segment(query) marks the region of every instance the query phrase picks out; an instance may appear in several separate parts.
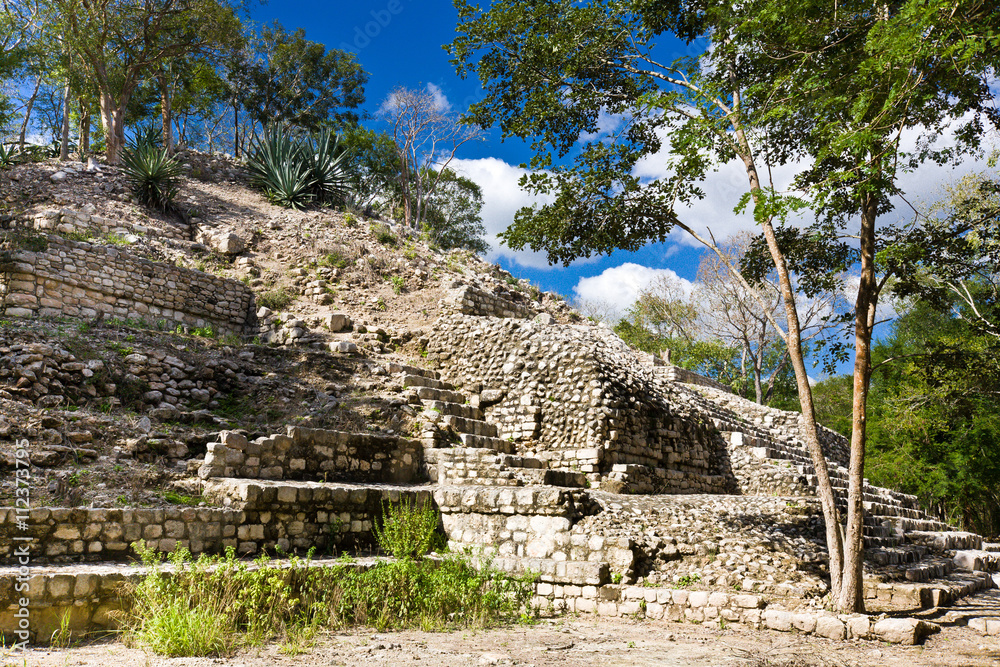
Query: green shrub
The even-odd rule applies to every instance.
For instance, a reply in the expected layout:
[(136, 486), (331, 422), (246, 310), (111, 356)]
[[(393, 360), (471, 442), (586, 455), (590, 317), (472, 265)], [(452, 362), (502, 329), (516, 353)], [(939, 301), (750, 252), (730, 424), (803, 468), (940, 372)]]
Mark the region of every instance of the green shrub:
[(376, 239), (380, 244), (393, 247), (397, 245), (398, 241), (397, 237), (390, 229), (387, 225), (381, 223), (372, 225), (372, 231), (375, 235)]
[[(465, 557), (451, 556), (442, 560), (404, 558), (365, 568), (346, 558), (329, 567), (314, 567), (308, 559), (291, 558), (285, 566), (261, 557), (251, 564), (237, 560), (231, 547), (224, 557), (202, 556), (192, 561), (186, 549), (180, 548), (169, 557), (173, 572), (164, 570), (163, 557), (140, 542), (132, 545), (149, 569), (148, 574), (126, 593), (122, 624), (125, 641), (167, 656), (224, 655), (240, 648), (278, 639), (295, 648), (319, 631), (363, 624), (382, 630), (389, 628), (415, 628), (441, 630), (458, 627), (483, 627), (526, 619), (525, 610), (532, 593), (531, 576), (511, 578), (486, 564), (477, 568)], [(427, 527), (437, 525), (437, 514), (426, 505), (418, 510), (410, 504), (409, 509), (387, 510), (383, 523), (403, 522), (391, 529), (402, 551), (416, 554), (427, 547)]]
[(283, 288), (276, 288), (257, 295), (257, 302), (259, 306), (263, 306), (275, 311), (279, 311), (284, 309), (291, 304), (294, 298), (288, 291)]
[(141, 143), (126, 147), (122, 155), (122, 170), (125, 175), (131, 190), (141, 204), (164, 211), (169, 210), (179, 189), (181, 170), (180, 163), (168, 156), (165, 150), (149, 143)]
[(396, 276), (391, 276), (390, 280), (393, 286), (393, 290), (396, 295), (401, 294), (405, 286), (405, 280), (402, 276), (394, 275)]
[(383, 513), (382, 520), (373, 526), (373, 531), (382, 550), (397, 559), (422, 557), (429, 553), (435, 545), (438, 523), (438, 514), (428, 500), (418, 508), (415, 501), (403, 499), (398, 505), (383, 505)]

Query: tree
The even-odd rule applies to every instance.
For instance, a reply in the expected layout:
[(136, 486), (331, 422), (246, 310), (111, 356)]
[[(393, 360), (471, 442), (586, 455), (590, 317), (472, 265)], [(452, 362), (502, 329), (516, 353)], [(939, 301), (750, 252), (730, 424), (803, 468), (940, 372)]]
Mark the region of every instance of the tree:
[(348, 126), (341, 135), (347, 157), (347, 172), (353, 174), (353, 204), (362, 210), (370, 208), (374, 210), (391, 209), (398, 198), (399, 166), (395, 143), (390, 135), (359, 126)]
[(462, 145), (481, 138), (483, 133), (476, 127), (463, 123), (456, 114), (450, 113), (444, 102), (430, 87), (422, 91), (400, 87), (391, 92), (383, 104), (381, 112), (388, 120), (395, 145), (399, 171), (397, 182), (403, 206), (404, 224), (418, 228), (424, 221), (430, 198), (442, 180), (449, 165)]
[[(740, 350), (740, 383), (735, 389), (746, 397), (750, 388), (757, 403), (769, 404), (775, 393), (775, 389), (787, 376), (790, 366), (790, 352), (782, 343), (781, 332), (774, 329), (770, 323), (779, 319), (782, 303), (781, 288), (772, 270), (748, 288), (729, 270), (729, 266), (739, 266), (753, 243), (750, 233), (738, 233), (717, 246), (722, 255), (705, 254), (700, 261), (697, 278), (697, 292), (694, 299), (703, 315), (702, 336), (716, 339)], [(835, 317), (843, 307), (838, 291), (822, 290), (810, 299), (800, 299), (798, 303), (801, 323), (802, 343), (808, 344), (826, 334), (835, 326)]]
[(239, 22), (233, 6), (217, 0), (164, 0), (153, 3), (138, 3), (121, 0), (45, 0), (45, 23), (50, 31), (58, 35), (83, 67), (99, 94), (101, 116), (106, 138), (106, 158), (111, 163), (117, 163), (125, 140), (125, 115), (131, 98), (142, 81), (158, 67), (169, 60), (212, 48), (237, 33)]
[(926, 301), (917, 301), (895, 322), (890, 335), (872, 349), (875, 369), (871, 394), (870, 436), (867, 443), (871, 479), (918, 495), (926, 506), (937, 510), (941, 518), (987, 536), (1000, 534), (1000, 396), (1000, 339), (982, 331), (968, 319), (968, 308), (956, 295), (954, 309), (941, 309)]
[[(449, 249), (454, 248), (467, 249), (479, 254), (485, 254), (490, 248), (489, 244), (483, 237), (486, 232), (481, 216), (483, 204), (482, 190), (474, 181), (445, 167), (442, 171), (438, 185), (427, 198), (423, 226), (430, 238), (431, 242), (442, 248)], [(439, 174), (427, 175), (420, 176), (426, 179), (437, 178)]]
[[(461, 25), (450, 51), (461, 75), (477, 72), (487, 95), (472, 107), (469, 117), (482, 126), (498, 125), (504, 135), (531, 140), (535, 154), (523, 185), (534, 192), (551, 194), (553, 203), (520, 211), (503, 237), (509, 246), (545, 249), (553, 263), (616, 249), (634, 250), (650, 240), (663, 241), (675, 225), (717, 251), (717, 245), (678, 216), (677, 207), (705, 194), (698, 184), (719, 164), (738, 159), (747, 172), (747, 191), (740, 205), (751, 205), (762, 232), (761, 245), (780, 288), (786, 326), (770, 321), (788, 347), (803, 414), (803, 435), (815, 466), (826, 527), (833, 605), (843, 613), (862, 609), (864, 441), (871, 338), (883, 279), (876, 278), (876, 219), (891, 209), (900, 170), (928, 159), (944, 161), (977, 144), (982, 112), (996, 117), (988, 75), (998, 56), (996, 14), (978, 2), (906, 1), (874, 11), (866, 2), (839, 3), (834, 11), (823, 1), (764, 0), (692, 6), (663, 0), (496, 2), (484, 13), (464, 0), (456, 0)], [(819, 439), (804, 353), (798, 298), (829, 288), (857, 261), (860, 279), (854, 302), (855, 372), (847, 526), (843, 530)], [(908, 155), (902, 148), (904, 131), (925, 129), (933, 136), (947, 121), (973, 118), (958, 130), (958, 150), (936, 150), (926, 140)], [(700, 55), (663, 63), (656, 44), (667, 32), (689, 42), (711, 37)], [(771, 167), (799, 159), (807, 162), (793, 196), (778, 191), (770, 179)], [(805, 231), (784, 224), (789, 215), (808, 207), (817, 213), (817, 224)], [(656, 160), (663, 170), (661, 178), (642, 178), (636, 168), (640, 160)], [(719, 258), (747, 289), (764, 274), (745, 276), (718, 251)], [(610, 132), (600, 132), (602, 113), (620, 121)]]
[(289, 34), (279, 22), (261, 28), (259, 35), (251, 41), (251, 48), (236, 50), (228, 66), (228, 77), (238, 104), (261, 126), (277, 123), (286, 127), (291, 126), (313, 132), (330, 123), (339, 126), (356, 124), (358, 120), (357, 108), (364, 102), (364, 86), (369, 78), (353, 54), (335, 49), (327, 50), (324, 45), (307, 40), (303, 28)]

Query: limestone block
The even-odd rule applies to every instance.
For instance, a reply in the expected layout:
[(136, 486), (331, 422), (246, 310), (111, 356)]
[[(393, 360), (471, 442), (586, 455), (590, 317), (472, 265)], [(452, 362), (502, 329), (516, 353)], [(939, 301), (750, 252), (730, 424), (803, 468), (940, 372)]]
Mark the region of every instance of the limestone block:
[(763, 612), (763, 621), (765, 626), (770, 629), (780, 631), (790, 631), (793, 626), (793, 615), (790, 611), (768, 609)]
[(920, 643), (925, 637), (941, 630), (937, 624), (911, 618), (891, 618), (881, 620), (876, 623), (873, 630), (875, 637), (886, 642), (897, 644), (912, 645)]
[(824, 615), (816, 619), (815, 634), (827, 638), (837, 640), (843, 640), (846, 636), (846, 627), (844, 623), (835, 617)]
[(853, 639), (853, 638), (868, 639), (871, 635), (871, 621), (869, 616), (865, 615), (849, 617), (846, 622), (848, 630), (848, 638)]

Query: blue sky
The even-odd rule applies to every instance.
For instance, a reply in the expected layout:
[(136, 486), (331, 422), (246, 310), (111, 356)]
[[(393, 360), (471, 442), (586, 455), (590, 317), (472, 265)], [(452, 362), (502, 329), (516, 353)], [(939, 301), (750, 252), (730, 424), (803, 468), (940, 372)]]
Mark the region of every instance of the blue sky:
[[(304, 28), (308, 39), (354, 52), (370, 77), (366, 90), (366, 110), (374, 115), (391, 90), (398, 86), (417, 88), (430, 84), (438, 88), (456, 110), (463, 109), (482, 96), (478, 80), (458, 77), (443, 46), (454, 38), (457, 14), (450, 0), (372, 0), (325, 2), (286, 0), (256, 7), (252, 15), (260, 22), (279, 20), (287, 29)], [(547, 266), (543, 258), (521, 254), (516, 258), (502, 251), (489, 257), (517, 275), (530, 278), (544, 289), (553, 290), (571, 297), (580, 279), (601, 274), (604, 270), (628, 263), (656, 269), (671, 269), (683, 277), (693, 280), (700, 252), (690, 247), (650, 246), (636, 253), (622, 253), (581, 262), (569, 268)], [(491, 231), (498, 231), (509, 222), (513, 211), (528, 201), (511, 192), (519, 173), (516, 166), (527, 161), (531, 155), (522, 142), (514, 141), (500, 142), (497, 131), (492, 131), (486, 141), (465, 145), (459, 155), (460, 165), (484, 187), (488, 200), (485, 215)], [(376, 125), (374, 117), (365, 124)]]
[[(450, 0), (367, 0), (320, 2), (309, 0), (283, 0), (253, 8), (253, 18), (259, 22), (280, 21), (287, 29), (304, 28), (308, 39), (354, 52), (370, 77), (366, 90), (366, 110), (374, 116), (364, 123), (375, 128), (378, 124), (374, 114), (395, 87), (421, 88), (429, 86), (447, 100), (453, 110), (461, 111), (483, 94), (477, 79), (460, 80), (442, 46), (453, 40), (458, 16)], [(616, 252), (612, 256), (580, 261), (568, 267), (549, 267), (541, 255), (495, 247), (488, 257), (520, 277), (528, 277), (543, 288), (574, 298), (597, 299), (616, 305), (623, 313), (638, 291), (658, 275), (675, 275), (693, 281), (703, 249), (678, 229), (665, 244), (652, 244), (635, 253)], [(531, 153), (523, 143), (509, 140), (502, 143), (496, 130), (491, 130), (483, 142), (463, 146), (452, 166), (477, 182), (485, 193), (484, 221), (491, 236), (507, 227), (517, 209), (531, 201), (516, 185), (522, 171), (517, 165), (528, 161)], [(737, 231), (755, 228), (749, 215), (735, 215), (732, 209), (746, 188), (746, 174), (741, 164), (724, 165), (703, 184), (707, 197), (681, 213), (689, 224), (701, 231), (710, 229), (719, 241)], [(953, 169), (928, 165), (904, 177), (899, 184), (919, 202), (931, 200), (943, 185), (970, 171), (986, 168), (981, 160)], [(774, 170), (775, 183), (779, 188), (790, 183), (797, 167), (792, 165)], [(641, 176), (656, 177), (664, 167), (654, 157), (641, 165)], [(848, 373), (853, 362), (846, 362), (840, 370)], [(660, 54), (666, 61), (680, 54)]]

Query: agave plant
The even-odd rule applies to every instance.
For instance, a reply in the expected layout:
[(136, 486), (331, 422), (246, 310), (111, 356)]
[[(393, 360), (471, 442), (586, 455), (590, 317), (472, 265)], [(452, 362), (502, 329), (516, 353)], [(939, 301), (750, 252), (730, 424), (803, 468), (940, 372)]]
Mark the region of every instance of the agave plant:
[(165, 150), (149, 142), (130, 145), (122, 153), (122, 169), (128, 181), (132, 191), (143, 205), (166, 211), (170, 208), (179, 189), (180, 165), (177, 161), (167, 155)]
[(16, 144), (6, 144), (0, 143), (0, 169), (8, 169), (14, 165), (19, 154), (18, 148)]
[(288, 133), (272, 125), (255, 141), (248, 165), (253, 183), (262, 189), (271, 201), (290, 208), (302, 208), (311, 204), (328, 205), (341, 202), (349, 192), (349, 179), (346, 169), (345, 152), (337, 136), (328, 130), (322, 130), (319, 134), (305, 138)]
[(307, 161), (304, 144), (296, 138), (283, 132), (276, 126), (269, 126), (254, 143), (253, 152), (248, 159), (248, 166), (252, 181), (263, 190), (266, 196), (277, 204), (292, 208), (303, 208), (315, 199), (312, 190), (313, 182), (312, 171)]
[(340, 138), (328, 129), (324, 129), (316, 136), (310, 137), (308, 144), (308, 154), (313, 182), (313, 190), (317, 203), (326, 205), (342, 203), (350, 192), (349, 177), (346, 168), (347, 153), (340, 143)]

